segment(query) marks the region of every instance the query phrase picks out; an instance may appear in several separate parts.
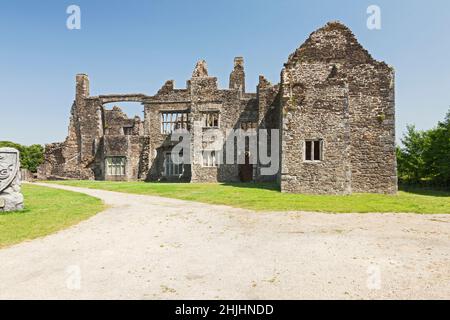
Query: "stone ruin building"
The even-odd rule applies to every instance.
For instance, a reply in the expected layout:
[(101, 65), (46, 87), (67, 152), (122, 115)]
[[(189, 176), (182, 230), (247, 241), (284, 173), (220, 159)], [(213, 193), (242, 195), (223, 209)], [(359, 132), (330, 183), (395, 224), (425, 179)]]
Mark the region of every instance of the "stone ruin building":
[[(350, 29), (338, 22), (331, 22), (313, 33), (288, 59), (281, 72), (280, 84), (271, 84), (261, 75), (255, 93), (247, 93), (245, 84), (244, 58), (235, 58), (228, 89), (218, 88), (217, 78), (209, 75), (204, 60), (198, 63), (185, 89), (176, 89), (173, 81), (167, 81), (155, 95), (135, 94), (90, 95), (88, 75), (80, 74), (76, 76), (76, 97), (71, 112), (69, 134), (65, 142), (46, 146), (45, 161), (39, 171), (40, 177), (50, 179), (88, 179), (122, 181), (138, 180), (151, 181), (207, 182), (278, 181), (283, 192), (323, 194), (378, 193), (392, 194), (397, 192), (395, 137), (394, 69), (383, 62), (376, 61), (358, 42)], [(270, 176), (261, 175), (261, 164), (250, 164), (246, 156), (245, 164), (218, 164), (216, 151), (205, 152), (202, 158), (193, 157), (190, 164), (174, 164), (169, 155), (173, 145), (169, 136), (174, 128), (188, 129), (192, 134), (200, 123), (200, 130), (207, 128), (221, 131), (226, 136), (226, 129), (254, 130), (259, 128), (280, 130), (280, 167), (277, 174)], [(144, 110), (144, 118), (128, 118), (119, 107), (108, 109), (103, 105), (120, 102), (141, 102)]]

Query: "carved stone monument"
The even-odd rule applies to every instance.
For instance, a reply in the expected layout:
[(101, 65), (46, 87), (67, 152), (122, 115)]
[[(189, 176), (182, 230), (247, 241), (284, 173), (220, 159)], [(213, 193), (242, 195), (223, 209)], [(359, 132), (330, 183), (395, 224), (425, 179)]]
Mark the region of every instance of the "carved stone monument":
[(21, 182), (20, 179), (20, 156), (18, 150), (11, 148), (0, 148), (0, 212), (4, 212), (22, 210), (24, 199), (20, 187)]

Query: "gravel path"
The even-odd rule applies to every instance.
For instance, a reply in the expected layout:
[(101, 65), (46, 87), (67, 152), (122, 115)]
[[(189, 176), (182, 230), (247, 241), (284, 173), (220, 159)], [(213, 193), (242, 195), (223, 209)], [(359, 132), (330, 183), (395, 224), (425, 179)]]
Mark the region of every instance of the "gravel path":
[(327, 214), (296, 212), (278, 213), (256, 213), (251, 211), (150, 196), (143, 196), (61, 186), (52, 187), (85, 193), (103, 199), (109, 209), (76, 226), (47, 237), (0, 250), (0, 298), (65, 299), (376, 299), (384, 298), (417, 299), (450, 299), (450, 215), (370, 214)]

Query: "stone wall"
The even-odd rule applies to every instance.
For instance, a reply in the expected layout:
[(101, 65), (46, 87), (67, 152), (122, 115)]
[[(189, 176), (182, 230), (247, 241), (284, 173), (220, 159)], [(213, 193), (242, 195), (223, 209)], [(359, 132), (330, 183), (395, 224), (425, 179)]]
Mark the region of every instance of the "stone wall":
[[(263, 76), (259, 76), (259, 83), (257, 88), (258, 106), (258, 128), (267, 130), (267, 144), (268, 156), (272, 155), (272, 144), (271, 129), (280, 129), (280, 84), (273, 85)], [(261, 173), (261, 168), (266, 167), (268, 165), (263, 165), (258, 161), (256, 181), (262, 182), (278, 180), (279, 176), (278, 174), (268, 176)]]
[[(174, 144), (170, 139), (170, 135), (161, 133), (161, 112), (176, 111), (189, 112), (190, 128), (192, 136), (201, 136), (205, 130), (203, 122), (204, 113), (215, 112), (220, 113), (219, 127), (211, 130), (221, 134), (223, 138), (222, 145), (219, 144), (222, 149), (221, 153), (217, 153), (223, 163), (226, 156), (225, 146), (228, 130), (240, 128), (241, 121), (258, 121), (258, 107), (256, 94), (245, 93), (245, 75), (243, 58), (236, 58), (234, 68), (230, 76), (230, 89), (218, 89), (217, 78), (209, 76), (206, 61), (199, 61), (194, 70), (192, 78), (187, 81), (186, 89), (175, 89), (173, 81), (167, 81), (154, 97), (150, 97), (145, 100), (145, 117), (144, 132), (150, 136), (150, 152), (151, 156), (150, 169), (148, 180), (175, 180), (163, 176), (163, 161), (164, 153), (170, 151)], [(220, 182), (224, 181), (239, 182), (239, 166), (235, 164), (223, 164), (217, 167), (204, 167), (201, 153), (195, 154), (193, 150), (201, 150), (207, 146), (208, 142), (193, 138), (191, 149), (192, 164), (185, 167), (185, 173), (177, 180), (196, 182)]]
[[(161, 127), (161, 113), (170, 111), (189, 112), (190, 114), (190, 102), (188, 96), (187, 90), (173, 90), (173, 82), (170, 82), (172, 90), (169, 90), (170, 86), (165, 85), (159, 93), (154, 97), (147, 99), (144, 103), (144, 114), (145, 112), (144, 132), (150, 137), (149, 148), (149, 169), (147, 177), (147, 181), (156, 181), (164, 179), (163, 170), (164, 172), (164, 166), (163, 161), (165, 152), (169, 152), (172, 148), (174, 144), (171, 140), (169, 135), (163, 133)], [(190, 181), (190, 176), (185, 167), (185, 175), (180, 179), (186, 181)]]
[[(281, 101), (282, 133), (282, 151), (281, 188), (287, 192), (339, 194), (348, 194), (354, 192), (396, 193), (397, 189), (396, 174), (394, 100), (394, 76), (392, 68), (384, 63), (375, 61), (361, 46), (349, 29), (339, 23), (330, 23), (313, 33), (307, 41), (291, 55), (282, 72), (282, 97)], [(305, 161), (305, 142), (309, 139), (319, 139), (323, 141), (323, 160), (318, 162)]]
[[(105, 159), (107, 155), (104, 151), (104, 138), (108, 136), (122, 136), (126, 134), (143, 137), (138, 139), (129, 138), (130, 142), (125, 145), (130, 147), (123, 155), (133, 154), (132, 158), (140, 157), (134, 154), (134, 150), (141, 150), (146, 140), (143, 130), (143, 122), (137, 117), (129, 119), (118, 106), (108, 111), (103, 104), (121, 101), (129, 102), (142, 101), (146, 96), (142, 94), (128, 94), (122, 95), (118, 94), (95, 96), (90, 96), (88, 75), (80, 74), (76, 77), (76, 91), (75, 100), (71, 110), (71, 114), (67, 139), (62, 143), (49, 144), (45, 147), (45, 162), (38, 169), (38, 179), (79, 179), (83, 180), (100, 179), (105, 179)], [(145, 168), (138, 160), (129, 160), (130, 166), (129, 174), (123, 180), (137, 179), (143, 175), (134, 166)], [(130, 128), (132, 132), (124, 132), (125, 128)], [(121, 138), (118, 138), (119, 143)]]
[[(97, 180), (118, 181), (134, 181), (146, 178), (146, 172), (141, 172), (142, 168), (141, 160), (144, 155), (146, 145), (148, 144), (148, 137), (136, 135), (105, 135), (101, 140), (97, 154), (98, 154), (94, 167), (96, 172), (96, 176)], [(109, 157), (122, 157), (126, 158), (126, 167), (124, 176), (112, 176), (107, 174), (106, 165), (106, 159)]]
[(236, 57), (234, 61), (234, 68), (231, 74), (230, 75), (229, 85), (229, 89), (237, 89), (240, 93), (245, 93), (245, 78), (244, 63), (244, 59), (241, 57)]
[[(217, 78), (209, 75), (206, 62), (202, 60), (198, 62), (184, 89), (176, 89), (173, 80), (167, 81), (155, 95), (135, 94), (117, 94), (90, 96), (88, 76), (80, 73), (76, 78), (76, 96), (71, 112), (68, 137), (63, 143), (47, 145), (45, 155), (45, 162), (39, 169), (39, 178), (72, 179), (129, 180), (202, 182), (237, 182), (243, 180), (243, 171), (249, 172), (253, 181), (279, 181), (282, 191), (321, 194), (349, 194), (353, 192), (395, 193), (397, 189), (395, 146), (395, 106), (393, 69), (384, 63), (374, 60), (358, 42), (350, 30), (340, 23), (330, 23), (315, 32), (290, 57), (282, 70), (280, 84), (271, 84), (261, 75), (256, 93), (246, 93), (244, 61), (242, 57), (235, 58), (227, 89), (218, 88)], [(224, 164), (226, 155), (225, 143), (232, 138), (228, 131), (249, 126), (264, 129), (280, 129), (280, 169), (276, 175), (262, 175), (263, 165), (258, 161), (254, 168), (237, 164)], [(185, 164), (183, 174), (166, 178), (164, 172), (164, 157), (175, 145), (170, 134), (162, 132), (161, 115), (165, 112), (185, 112), (189, 114), (191, 164)], [(221, 163), (218, 167), (204, 167), (201, 151), (209, 144), (200, 138), (205, 130), (204, 115), (213, 112), (219, 113), (219, 126), (211, 131), (222, 135), (221, 150), (216, 150)], [(103, 105), (130, 101), (143, 103), (144, 119), (127, 117), (118, 106), (109, 110)], [(107, 177), (105, 165), (106, 158), (115, 157), (126, 157), (126, 175)], [(317, 140), (321, 142), (322, 158), (318, 161), (305, 161), (305, 144), (307, 140)], [(269, 134), (268, 147), (269, 154), (278, 153), (269, 147), (273, 139)], [(235, 161), (237, 152), (235, 145)]]
[[(224, 138), (222, 146), (222, 160), (226, 155), (224, 144), (227, 136), (227, 129), (240, 128), (240, 121), (257, 121), (258, 115), (256, 94), (246, 94), (244, 85), (234, 85), (240, 81), (244, 84), (245, 79), (243, 58), (235, 58), (235, 67), (230, 78), (231, 89), (218, 89), (217, 78), (209, 76), (206, 61), (199, 61), (194, 70), (192, 78), (188, 80), (186, 89), (175, 89), (173, 81), (167, 81), (154, 97), (150, 97), (145, 100), (145, 117), (144, 132), (151, 137), (150, 142), (150, 170), (148, 180), (174, 180), (163, 176), (163, 161), (164, 153), (170, 151), (174, 145), (169, 135), (161, 133), (161, 113), (171, 111), (189, 112), (190, 130), (192, 136), (197, 135), (201, 136), (205, 129), (202, 122), (204, 114), (208, 112), (216, 112), (220, 113), (219, 127), (212, 130), (221, 133)], [(208, 144), (200, 139), (196, 140), (192, 137), (191, 155), (193, 163), (189, 166), (185, 166), (185, 174), (177, 180), (181, 181), (202, 182), (239, 181), (239, 172), (237, 164), (229, 165), (223, 164), (218, 167), (204, 167), (201, 153), (194, 154), (194, 144), (197, 143), (195, 150), (201, 150)]]
[(103, 113), (104, 131), (104, 135), (143, 135), (143, 124), (141, 121), (140, 117), (128, 118), (128, 116), (124, 113), (120, 107), (115, 106), (110, 110), (104, 109)]

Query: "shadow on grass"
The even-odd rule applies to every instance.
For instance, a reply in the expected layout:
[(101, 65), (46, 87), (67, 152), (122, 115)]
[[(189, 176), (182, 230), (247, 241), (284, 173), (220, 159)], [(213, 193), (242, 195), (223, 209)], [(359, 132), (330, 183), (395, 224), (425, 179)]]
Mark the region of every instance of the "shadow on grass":
[(450, 191), (439, 190), (424, 188), (422, 188), (415, 186), (400, 185), (398, 190), (405, 192), (420, 195), (426, 196), (443, 197), (450, 197)]
[[(405, 192), (418, 195), (438, 197), (450, 197), (450, 191), (425, 188), (422, 188), (414, 186), (409, 186), (399, 185), (399, 191)], [(274, 191), (281, 192), (280, 185), (274, 182), (260, 183), (249, 182), (251, 183), (220, 183), (225, 186), (229, 186), (238, 188), (251, 189), (256, 189), (269, 190)]]
[(280, 192), (280, 186), (276, 183), (271, 182), (263, 183), (256, 183), (252, 182), (248, 183), (242, 183), (220, 183), (225, 186), (229, 186), (238, 188), (253, 189), (258, 189), (276, 191)]
[(22, 209), (24, 210), (19, 210), (3, 212), (0, 212), (0, 216), (7, 216), (19, 214), (26, 214), (30, 212), (31, 210), (27, 208)]

